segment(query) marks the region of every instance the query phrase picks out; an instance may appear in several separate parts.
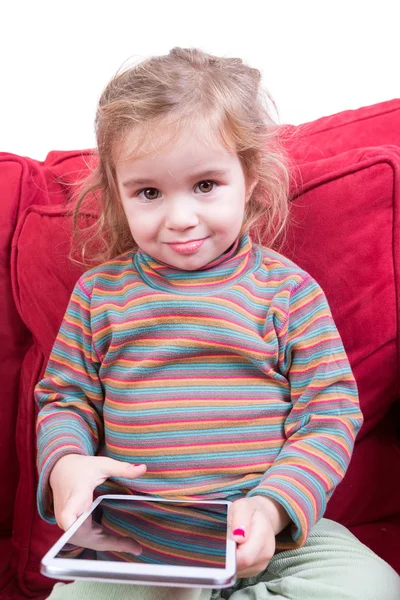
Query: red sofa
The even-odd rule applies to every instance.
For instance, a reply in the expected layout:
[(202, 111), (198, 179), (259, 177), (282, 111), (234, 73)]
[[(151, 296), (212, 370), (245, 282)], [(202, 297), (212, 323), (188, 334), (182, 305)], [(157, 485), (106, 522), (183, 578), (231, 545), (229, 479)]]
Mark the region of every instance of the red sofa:
[[(300, 127), (285, 127), (287, 146), (296, 164), (292, 204), (292, 218), (283, 252), (312, 274), (325, 290), (357, 380), (365, 422), (358, 438), (348, 473), (329, 503), (326, 516), (338, 520), (400, 572), (400, 412), (399, 408), (400, 234), (400, 99), (323, 118)], [(39, 561), (61, 531), (40, 520), (36, 509), (35, 490), (36, 484), (34, 423), (36, 410), (33, 399), (33, 387), (41, 375), (65, 310), (69, 296), (80, 270), (67, 262), (71, 223), (68, 208), (72, 185), (85, 173), (91, 151), (50, 152), (44, 162), (5, 153), (0, 154), (1, 203), (0, 272), (2, 287), (0, 314), (1, 415), (0, 460), (1, 477), (0, 500), (0, 598), (47, 597), (53, 583), (39, 574)]]

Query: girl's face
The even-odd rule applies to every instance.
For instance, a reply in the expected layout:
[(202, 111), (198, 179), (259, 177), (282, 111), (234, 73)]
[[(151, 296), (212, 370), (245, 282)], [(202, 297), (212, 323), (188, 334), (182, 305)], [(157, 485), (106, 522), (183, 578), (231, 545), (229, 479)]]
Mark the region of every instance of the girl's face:
[(140, 249), (154, 258), (178, 269), (193, 270), (201, 268), (227, 250), (237, 238), (243, 222), (245, 207), (257, 182), (253, 181), (247, 188), (241, 164), (236, 152), (229, 152), (222, 146), (215, 148), (208, 147), (195, 136), (183, 139), (182, 135), (177, 143), (163, 149), (160, 153), (154, 152), (138, 158), (117, 161), (116, 170), (119, 190), (123, 208), (133, 237)]

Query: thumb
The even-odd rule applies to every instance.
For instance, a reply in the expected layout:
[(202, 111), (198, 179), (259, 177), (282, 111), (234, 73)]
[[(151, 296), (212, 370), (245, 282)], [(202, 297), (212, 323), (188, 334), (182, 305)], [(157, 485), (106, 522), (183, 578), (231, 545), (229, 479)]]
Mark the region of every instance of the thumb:
[(58, 525), (65, 531), (86, 511), (90, 510), (93, 500), (93, 495), (90, 490), (86, 492), (82, 492), (71, 495), (66, 504), (58, 514), (56, 514), (56, 520)]
[(136, 465), (106, 457), (98, 457), (98, 463), (102, 476), (106, 478), (111, 477), (116, 477), (132, 479), (139, 477), (145, 473), (147, 468), (145, 464)]
[(233, 539), (239, 544), (241, 544), (247, 541), (249, 535), (252, 517), (254, 511), (246, 499), (241, 499), (236, 501), (231, 505), (228, 517), (228, 522)]

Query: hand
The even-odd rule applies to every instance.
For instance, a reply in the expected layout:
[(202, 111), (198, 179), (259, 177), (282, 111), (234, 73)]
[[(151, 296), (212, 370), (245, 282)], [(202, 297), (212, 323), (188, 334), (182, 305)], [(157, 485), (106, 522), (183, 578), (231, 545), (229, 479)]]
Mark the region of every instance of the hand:
[(90, 519), (86, 519), (74, 534), (69, 539), (67, 543), (86, 548), (103, 551), (127, 552), (139, 556), (142, 552), (142, 548), (141, 544), (132, 538), (127, 536), (112, 534), (108, 533), (101, 525)]
[(144, 474), (146, 470), (146, 465), (135, 465), (105, 457), (98, 457), (69, 454), (60, 458), (51, 471), (49, 480), (53, 493), (55, 518), (60, 529), (67, 530), (82, 513), (90, 509), (93, 501), (93, 490), (110, 477), (120, 477), (134, 479)]
[(236, 556), (237, 560), (237, 574), (239, 578), (254, 576), (264, 571), (275, 552), (276, 547), (275, 536), (291, 521), (283, 507), (272, 499), (262, 496), (254, 496), (240, 499), (233, 503), (228, 515), (228, 523), (234, 539), (238, 543)]

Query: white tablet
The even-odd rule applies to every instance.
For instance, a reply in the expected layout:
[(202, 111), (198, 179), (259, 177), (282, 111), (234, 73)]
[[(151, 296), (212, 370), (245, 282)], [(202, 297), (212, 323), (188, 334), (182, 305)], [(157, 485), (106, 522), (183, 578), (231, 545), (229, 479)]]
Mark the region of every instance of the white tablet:
[(90, 510), (82, 515), (62, 536), (43, 558), (41, 564), (41, 573), (51, 578), (71, 580), (86, 579), (113, 582), (182, 587), (224, 588), (233, 585), (236, 580), (236, 542), (228, 535), (227, 514), (231, 503), (227, 501), (183, 501), (159, 499), (147, 496), (105, 495), (95, 500)]

